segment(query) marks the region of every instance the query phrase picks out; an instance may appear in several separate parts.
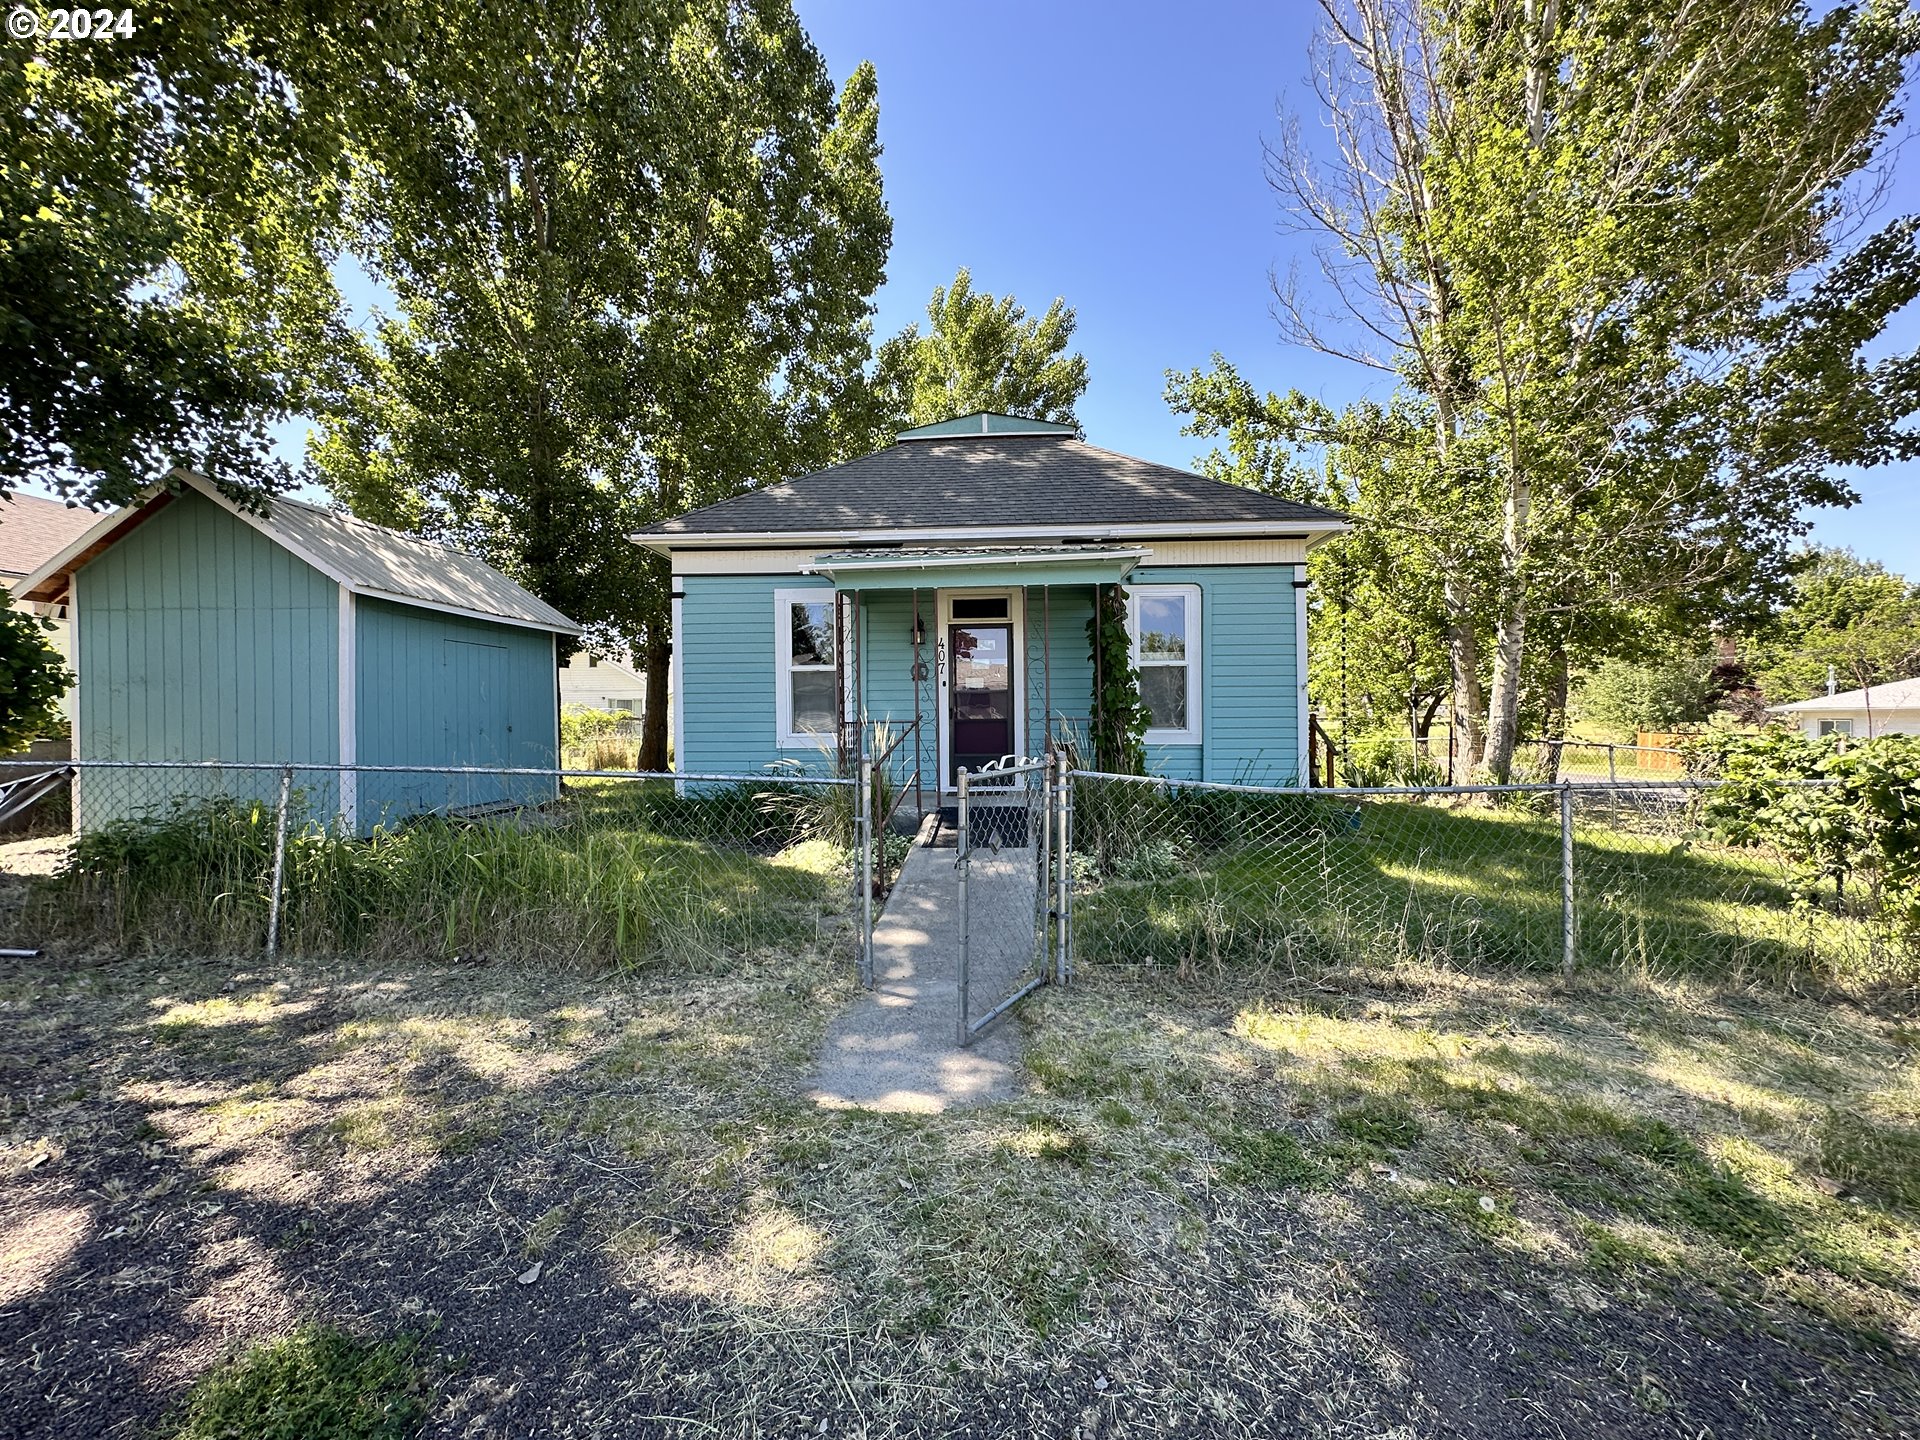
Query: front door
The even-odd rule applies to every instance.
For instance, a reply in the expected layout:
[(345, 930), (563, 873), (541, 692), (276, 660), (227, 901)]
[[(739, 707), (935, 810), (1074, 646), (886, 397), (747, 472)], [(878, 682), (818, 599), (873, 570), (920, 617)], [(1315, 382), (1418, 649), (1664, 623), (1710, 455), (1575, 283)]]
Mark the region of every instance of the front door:
[(950, 623), (948, 637), (951, 662), (948, 780), (956, 783), (958, 767), (965, 766), (972, 773), (1014, 751), (1012, 629), (1010, 623)]

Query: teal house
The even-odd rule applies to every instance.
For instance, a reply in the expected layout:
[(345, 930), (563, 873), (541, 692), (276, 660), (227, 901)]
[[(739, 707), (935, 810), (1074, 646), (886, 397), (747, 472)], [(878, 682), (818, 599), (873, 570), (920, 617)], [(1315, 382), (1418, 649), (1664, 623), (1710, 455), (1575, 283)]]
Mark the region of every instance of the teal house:
[(1099, 586), (1122, 586), (1140, 695), (1149, 713), (1147, 769), (1175, 779), (1285, 783), (1307, 776), (1305, 560), (1311, 547), (1348, 527), (1342, 515), (1087, 445), (1072, 427), (988, 413), (909, 430), (878, 453), (691, 512), (634, 537), (672, 562), (672, 733), (677, 768), (688, 774), (758, 772), (777, 765), (825, 771), (868, 748), (899, 785), (945, 796), (959, 774), (1014, 757), (1035, 757), (1088, 734), (1098, 679), (1087, 631)]
[[(552, 777), (460, 775), (429, 767), (555, 768), (558, 764), (558, 640), (580, 633), (573, 622), (476, 557), (282, 496), (262, 514), (242, 509), (198, 475), (177, 471), (171, 482), (93, 524), (14, 588), (16, 597), (66, 605), (78, 683), (71, 703), (75, 758), (82, 760), (294, 764), (303, 813), (362, 833), (422, 813), (468, 812), (553, 798)], [(278, 790), (273, 772), (100, 770), (81, 773), (76, 794), (76, 825), (88, 826), (211, 793), (258, 797)], [(419, 769), (353, 773), (329, 767), (357, 766)]]

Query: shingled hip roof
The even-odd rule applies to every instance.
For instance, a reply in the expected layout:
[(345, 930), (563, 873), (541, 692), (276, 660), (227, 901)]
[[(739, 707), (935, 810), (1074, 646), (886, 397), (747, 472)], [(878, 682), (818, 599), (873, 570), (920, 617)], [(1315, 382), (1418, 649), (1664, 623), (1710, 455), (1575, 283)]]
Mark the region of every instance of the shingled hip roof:
[(1095, 447), (1069, 435), (979, 435), (904, 441), (853, 461), (711, 505), (638, 532), (636, 541), (658, 549), (671, 548), (676, 539), (907, 532), (1014, 530), (1059, 532), (1149, 529), (1163, 534), (1228, 528), (1238, 533), (1299, 536), (1348, 529), (1342, 514)]

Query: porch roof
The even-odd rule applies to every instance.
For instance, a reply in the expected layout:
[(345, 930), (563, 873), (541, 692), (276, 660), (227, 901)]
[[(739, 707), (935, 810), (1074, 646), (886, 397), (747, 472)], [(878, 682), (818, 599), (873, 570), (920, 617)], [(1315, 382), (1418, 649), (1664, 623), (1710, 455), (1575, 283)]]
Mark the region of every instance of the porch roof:
[(832, 579), (838, 589), (854, 590), (1116, 583), (1122, 581), (1151, 551), (1143, 547), (1059, 546), (1053, 547), (949, 548), (936, 549), (890, 548), (829, 553), (816, 556), (806, 571)]

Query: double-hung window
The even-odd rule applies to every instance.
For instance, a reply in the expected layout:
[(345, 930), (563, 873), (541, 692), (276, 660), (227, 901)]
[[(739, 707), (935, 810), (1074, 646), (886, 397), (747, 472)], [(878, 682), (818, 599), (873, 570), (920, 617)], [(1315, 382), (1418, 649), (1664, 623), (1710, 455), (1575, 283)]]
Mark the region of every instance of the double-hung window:
[(1133, 661), (1138, 673), (1140, 695), (1149, 717), (1147, 741), (1164, 744), (1198, 744), (1201, 737), (1201, 597), (1198, 585), (1139, 585), (1129, 587), (1129, 624)]
[(836, 728), (837, 636), (835, 596), (831, 590), (782, 590), (775, 594), (776, 683), (778, 743), (782, 748), (831, 744)]
[(1851, 738), (1854, 732), (1852, 719), (1823, 719), (1818, 722), (1818, 735), (1823, 738), (1833, 735), (1839, 735)]

